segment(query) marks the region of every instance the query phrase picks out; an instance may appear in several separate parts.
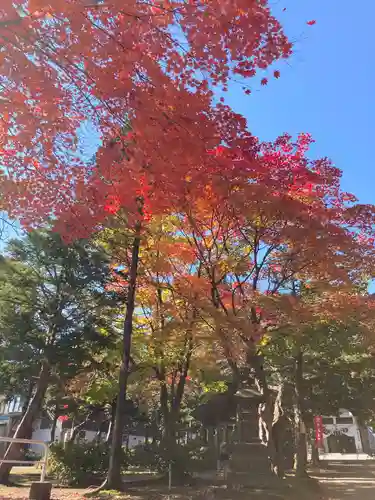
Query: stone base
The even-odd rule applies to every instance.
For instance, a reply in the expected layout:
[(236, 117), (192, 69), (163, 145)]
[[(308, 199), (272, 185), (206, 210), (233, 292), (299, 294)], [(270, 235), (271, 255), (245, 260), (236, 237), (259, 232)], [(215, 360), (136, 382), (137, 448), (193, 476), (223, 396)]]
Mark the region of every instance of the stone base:
[(266, 448), (259, 439), (249, 443), (238, 443), (233, 445), (233, 451), (230, 464), (230, 472), (228, 476), (228, 482), (242, 485), (247, 487), (258, 488), (278, 488), (282, 482), (272, 471)]
[(48, 482), (33, 482), (31, 485), (29, 495), (29, 500), (50, 500), (51, 496), (52, 483)]

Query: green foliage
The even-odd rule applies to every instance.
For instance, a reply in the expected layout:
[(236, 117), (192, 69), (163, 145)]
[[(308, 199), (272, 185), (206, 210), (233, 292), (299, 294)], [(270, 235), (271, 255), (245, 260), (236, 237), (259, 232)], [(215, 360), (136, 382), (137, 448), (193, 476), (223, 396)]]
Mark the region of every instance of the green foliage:
[[(61, 443), (51, 445), (49, 459), (49, 472), (60, 484), (86, 486), (100, 482), (105, 476), (108, 468), (109, 458), (109, 448), (107, 444), (103, 443), (94, 443), (70, 444), (64, 448)], [(122, 467), (126, 469), (127, 463), (127, 455), (123, 450), (122, 463)]]
[(160, 472), (166, 472), (168, 469), (168, 461), (165, 455), (161, 449), (159, 444), (154, 444), (146, 446), (143, 444), (137, 446), (131, 450), (130, 462), (132, 466), (138, 467), (142, 469), (149, 470), (156, 470)]
[(11, 240), (0, 262), (0, 389), (2, 394), (15, 393), (26, 396), (30, 393), (30, 381), (38, 374), (42, 360), (47, 360), (60, 385), (75, 376), (93, 362), (94, 357), (112, 342), (114, 334), (108, 314), (118, 302), (114, 293), (106, 291), (110, 278), (109, 263), (101, 251), (92, 246), (86, 241), (78, 241), (71, 245), (66, 245), (57, 233), (45, 231), (33, 231), (21, 240)]
[(297, 345), (303, 354), (303, 375), (304, 408), (306, 416), (337, 414), (340, 408), (344, 408), (352, 412), (363, 421), (369, 420), (375, 412), (375, 360), (369, 349), (359, 323), (353, 322), (344, 323), (331, 321), (332, 322), (317, 322), (308, 326), (296, 336), (289, 332), (274, 337), (271, 342), (262, 347), (262, 351), (265, 356), (267, 370), (271, 378), (282, 377), (292, 388), (294, 383), (295, 359), (295, 352)]
[(131, 451), (130, 461), (131, 465), (142, 469), (166, 473), (171, 463), (175, 470), (182, 471), (187, 474), (204, 470), (209, 470), (216, 467), (216, 453), (215, 449), (209, 447), (204, 443), (199, 440), (193, 440), (185, 444), (175, 444), (172, 449), (161, 443), (156, 443), (149, 445), (139, 445)]

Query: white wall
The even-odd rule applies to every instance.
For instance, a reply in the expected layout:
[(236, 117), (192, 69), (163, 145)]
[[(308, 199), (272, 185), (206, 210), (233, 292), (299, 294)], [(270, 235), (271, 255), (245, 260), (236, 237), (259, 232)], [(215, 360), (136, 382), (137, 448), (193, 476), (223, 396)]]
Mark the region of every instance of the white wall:
[[(49, 443), (51, 439), (51, 429), (40, 429), (40, 419), (34, 424), (34, 430), (32, 435), (32, 439), (41, 441)], [(133, 448), (141, 444), (145, 444), (145, 437), (136, 435), (129, 435), (129, 440), (128, 445), (129, 449)], [(55, 441), (59, 441), (63, 440), (65, 436), (69, 437), (70, 430), (66, 428), (63, 432), (61, 426), (62, 428), (60, 421), (57, 424), (55, 435)], [(94, 440), (96, 436), (96, 431), (86, 431), (85, 434), (84, 441), (90, 442)], [(42, 451), (40, 445), (33, 444), (30, 448), (34, 453), (38, 453)], [(126, 443), (126, 438), (124, 438), (124, 446)]]

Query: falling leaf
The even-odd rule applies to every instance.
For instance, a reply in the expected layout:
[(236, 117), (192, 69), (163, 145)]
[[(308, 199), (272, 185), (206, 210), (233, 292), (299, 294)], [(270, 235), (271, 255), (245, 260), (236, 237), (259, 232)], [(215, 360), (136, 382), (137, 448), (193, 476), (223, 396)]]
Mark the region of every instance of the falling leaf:
[(316, 20), (311, 20), (306, 23), (310, 26), (311, 26), (316, 24)]
[(246, 95), (250, 95), (251, 94), (251, 90), (250, 89), (246, 89), (245, 92)]
[(265, 86), (266, 85), (268, 84), (268, 80), (267, 78), (263, 78), (261, 81), (261, 85)]
[(275, 70), (274, 72), (274, 76), (276, 79), (280, 78), (280, 72), (279, 70)]

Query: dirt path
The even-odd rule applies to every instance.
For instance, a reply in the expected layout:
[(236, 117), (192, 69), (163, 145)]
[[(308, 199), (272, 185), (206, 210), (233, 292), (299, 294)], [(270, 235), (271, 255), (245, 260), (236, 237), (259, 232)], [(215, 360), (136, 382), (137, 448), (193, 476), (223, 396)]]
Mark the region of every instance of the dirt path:
[[(0, 486), (0, 500), (28, 500), (29, 496), (29, 487), (6, 487)], [(52, 500), (76, 500), (83, 499), (84, 490), (74, 490), (52, 489)]]
[(375, 461), (370, 462), (332, 463), (326, 469), (322, 470), (318, 473), (311, 474), (319, 480), (326, 490), (328, 500), (375, 500)]
[[(321, 499), (324, 492), (325, 500), (375, 500), (375, 461), (369, 462), (331, 463), (318, 471), (309, 474), (318, 480), (324, 489), (315, 498), (315, 493), (308, 497), (305, 490), (304, 499), (311, 498)], [(28, 487), (9, 488), (0, 486), (0, 500), (28, 500)], [(125, 495), (120, 498), (123, 500), (159, 500), (168, 498), (167, 494), (163, 495), (156, 487), (154, 491), (150, 489), (139, 491), (135, 494), (129, 496)], [(74, 500), (83, 499), (83, 493), (87, 490), (71, 489), (63, 489), (53, 488), (52, 500)], [(192, 491), (175, 491), (171, 498), (181, 500), (196, 498), (202, 499), (223, 498), (219, 495), (214, 495), (201, 491), (197, 494), (197, 490)], [(237, 493), (229, 498), (233, 500), (245, 498), (242, 494)], [(264, 495), (260, 494), (259, 500), (266, 499)], [(256, 495), (251, 495), (254, 499), (259, 497)], [(286, 498), (280, 494), (280, 498)]]

